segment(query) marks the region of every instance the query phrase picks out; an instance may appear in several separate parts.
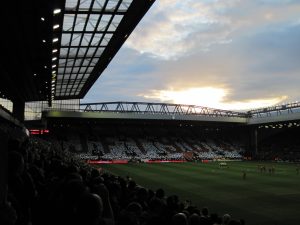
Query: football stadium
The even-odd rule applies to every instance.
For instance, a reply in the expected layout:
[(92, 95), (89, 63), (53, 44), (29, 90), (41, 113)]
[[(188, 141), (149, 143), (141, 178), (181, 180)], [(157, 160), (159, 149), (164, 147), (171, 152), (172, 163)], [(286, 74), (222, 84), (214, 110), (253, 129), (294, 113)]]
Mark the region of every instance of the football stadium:
[[(18, 2), (11, 1), (8, 8), (2, 14), (6, 39), (1, 45), (2, 52), (0, 92), (0, 180), (0, 225), (46, 225), (50, 224), (101, 225), (107, 224), (126, 225), (280, 225), (300, 224), (300, 103), (296, 101), (286, 102), (282, 101), (262, 107), (235, 110), (203, 105), (165, 101), (146, 101), (148, 97), (135, 101), (97, 101), (102, 97), (97, 94), (94, 101), (86, 100), (89, 93), (93, 92), (107, 71), (116, 67), (112, 62), (124, 48), (131, 34), (147, 28), (140, 24), (153, 7), (165, 6), (164, 11), (172, 1), (138, 0), (31, 0)], [(126, 96), (115, 92), (116, 98), (121, 99)], [(224, 4), (217, 12), (226, 13)], [(266, 14), (265, 19), (270, 21), (274, 16)], [(133, 48), (141, 48), (137, 41)], [(112, 84), (121, 82), (112, 78)], [(129, 64), (139, 64), (137, 60)]]

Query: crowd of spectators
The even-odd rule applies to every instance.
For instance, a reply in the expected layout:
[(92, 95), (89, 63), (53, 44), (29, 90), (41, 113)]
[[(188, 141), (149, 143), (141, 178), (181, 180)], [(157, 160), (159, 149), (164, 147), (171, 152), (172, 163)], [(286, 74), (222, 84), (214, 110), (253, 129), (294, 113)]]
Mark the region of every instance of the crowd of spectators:
[(5, 202), (0, 205), (0, 224), (33, 225), (68, 224), (81, 225), (123, 224), (134, 225), (166, 224), (183, 225), (205, 224), (209, 225), (218, 224), (243, 224), (243, 221), (232, 220), (228, 214), (221, 216), (209, 212), (207, 208), (202, 208), (181, 202), (179, 197), (171, 194), (167, 195), (163, 189), (152, 190), (138, 185), (134, 180), (129, 177), (124, 178), (107, 173), (92, 167), (79, 159), (72, 157), (72, 153), (56, 149), (54, 144), (38, 138), (32, 138), (21, 141), (11, 140), (8, 149), (8, 183), (6, 193)]
[(259, 142), (257, 154), (255, 155), (255, 159), (262, 160), (288, 161), (289, 162), (300, 162), (300, 138), (299, 140), (300, 127), (292, 128), (282, 131), (273, 135), (268, 136)]
[[(206, 146), (206, 148), (198, 148), (198, 149), (194, 146), (192, 147), (182, 140), (174, 142), (174, 145), (167, 145), (163, 143), (158, 140), (152, 141), (145, 139), (139, 139), (139, 143), (143, 146), (144, 152), (141, 151), (133, 140), (129, 138), (119, 142), (118, 138), (114, 139), (110, 137), (110, 143), (112, 143), (109, 147), (109, 153), (103, 155), (102, 158), (105, 159), (129, 159), (133, 157), (140, 159), (140, 160), (147, 159), (153, 160), (154, 159), (162, 159), (160, 160), (173, 159), (181, 160), (185, 159), (185, 153), (189, 152), (193, 152), (195, 157), (198, 159), (216, 159), (220, 158), (233, 159), (242, 159), (241, 149), (234, 149), (231, 145), (231, 149), (218, 147), (217, 143), (212, 141), (211, 140), (209, 144), (204, 141), (199, 142), (201, 146)], [(101, 145), (101, 141), (99, 141), (97, 145)], [(91, 152), (91, 150), (88, 151)]]
[[(88, 138), (85, 139), (86, 144), (79, 141), (79, 134), (77, 138), (75, 133), (69, 136), (65, 135), (64, 139), (60, 145), (61, 149), (70, 151), (76, 153), (81, 157), (85, 159), (117, 160), (121, 159), (126, 160), (136, 159), (137, 160), (152, 160), (156, 159), (161, 160), (195, 160), (234, 159), (242, 159), (243, 148), (236, 144), (226, 143), (223, 141), (211, 139), (193, 140), (171, 137), (165, 138), (167, 137), (160, 138), (156, 136), (144, 137), (145, 138), (126, 136), (111, 136), (101, 137), (92, 140)], [(194, 157), (192, 158), (186, 158), (187, 153), (192, 153)], [(52, 138), (53, 142), (57, 143), (57, 139)], [(85, 149), (84, 146), (88, 146)]]
[[(197, 136), (183, 128), (183, 131), (177, 130), (174, 132), (168, 128), (160, 128), (154, 129), (153, 127), (146, 131), (142, 129), (138, 130), (137, 128), (120, 130), (117, 132), (110, 128), (108, 134), (103, 135), (103, 132), (98, 134), (96, 129), (92, 134), (93, 138), (87, 137), (80, 142), (78, 133), (70, 135), (66, 132), (66, 136), (62, 144), (62, 148), (79, 154), (82, 159), (91, 159), (116, 160), (121, 159), (130, 160), (134, 159), (138, 161), (149, 160), (168, 160), (172, 159), (177, 160), (214, 160), (222, 159), (239, 160), (248, 157), (259, 160), (294, 161), (300, 162), (300, 144), (298, 136), (299, 128), (291, 129), (270, 135), (269, 134), (264, 138), (258, 140), (258, 150), (254, 156), (253, 152), (249, 155), (245, 150), (244, 141), (235, 138), (235, 134), (228, 135), (224, 133), (215, 136), (215, 133), (208, 133)], [(52, 142), (58, 142), (54, 138)], [(186, 157), (191, 154), (192, 152), (192, 157)]]

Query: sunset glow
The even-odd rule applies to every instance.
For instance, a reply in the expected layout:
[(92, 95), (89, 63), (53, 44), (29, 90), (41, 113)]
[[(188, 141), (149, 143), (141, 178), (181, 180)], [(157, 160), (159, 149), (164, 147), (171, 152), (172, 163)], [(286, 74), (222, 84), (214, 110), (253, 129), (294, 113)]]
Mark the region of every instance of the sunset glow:
[(226, 102), (225, 98), (228, 94), (228, 90), (219, 88), (205, 87), (203, 88), (193, 88), (182, 90), (153, 90), (150, 95), (144, 95), (142, 96), (148, 99), (157, 100), (164, 102), (169, 102), (177, 104), (186, 104), (202, 106), (215, 108), (226, 109), (245, 110), (270, 106), (278, 104), (283, 101), (288, 97), (282, 96), (274, 98), (266, 99), (253, 99), (246, 101), (234, 101)]

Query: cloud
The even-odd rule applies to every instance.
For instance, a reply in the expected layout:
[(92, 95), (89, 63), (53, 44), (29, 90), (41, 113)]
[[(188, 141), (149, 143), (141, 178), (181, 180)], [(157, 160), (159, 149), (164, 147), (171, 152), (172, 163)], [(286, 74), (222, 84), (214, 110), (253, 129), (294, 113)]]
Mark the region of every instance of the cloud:
[[(298, 60), (300, 57), (300, 48), (298, 43), (300, 39), (300, 28), (286, 25), (284, 29), (274, 29), (271, 27), (263, 32), (260, 31), (254, 35), (237, 37), (232, 45), (227, 45), (220, 48), (216, 46), (212, 47), (210, 51), (204, 54), (201, 52), (188, 57), (182, 58), (179, 63), (176, 61), (171, 61), (160, 66), (159, 73), (168, 75), (160, 78), (164, 86), (160, 89), (153, 87), (152, 90), (182, 90), (192, 88), (212, 87), (226, 89), (227, 93), (223, 100), (225, 102), (250, 102), (255, 100), (268, 99), (274, 99), (284, 101), (288, 99), (299, 99), (298, 87), (300, 83), (300, 67)], [(150, 95), (146, 90), (144, 96)]]
[(126, 42), (126, 46), (134, 49), (142, 53), (150, 54), (152, 57), (156, 57), (167, 60), (177, 58), (191, 53), (190, 51), (196, 48), (201, 51), (207, 51), (212, 44), (223, 44), (228, 42), (227, 36), (232, 31), (230, 26), (231, 22), (228, 17), (222, 15), (222, 8), (228, 7), (237, 1), (231, 1), (232, 3), (227, 5), (218, 1), (213, 1), (213, 4), (206, 2), (197, 2), (190, 0), (180, 1), (182, 0), (160, 0), (162, 1), (157, 1), (153, 7), (151, 14), (147, 17)]
[(158, 98), (166, 91), (183, 92), (192, 89), (201, 89), (209, 87), (226, 91), (217, 108), (226, 107), (234, 104), (243, 108), (247, 106), (253, 108), (255, 104), (264, 106), (282, 101), (288, 101), (299, 100), (300, 68), (299, 62), (300, 54), (300, 15), (300, 1), (294, 1), (267, 1), (257, 0), (230, 1), (222, 0), (184, 1), (172, 0), (161, 0), (155, 2), (153, 7), (126, 42), (126, 46), (121, 49), (86, 97), (85, 101), (156, 101), (173, 102), (171, 98)]
[(299, 14), (299, 5), (289, 4), (296, 1), (246, 0), (242, 1), (238, 0), (207, 1), (181, 0), (161, 0), (156, 2), (148, 15), (146, 15), (142, 22), (136, 29), (126, 42), (126, 47), (134, 49), (142, 54), (148, 54), (152, 57), (168, 60), (174, 60), (201, 51), (206, 52), (210, 50), (212, 46), (219, 45), (230, 44), (238, 36), (247, 33), (251, 33), (252, 29), (256, 32), (259, 27), (263, 27), (276, 22), (283, 21)]

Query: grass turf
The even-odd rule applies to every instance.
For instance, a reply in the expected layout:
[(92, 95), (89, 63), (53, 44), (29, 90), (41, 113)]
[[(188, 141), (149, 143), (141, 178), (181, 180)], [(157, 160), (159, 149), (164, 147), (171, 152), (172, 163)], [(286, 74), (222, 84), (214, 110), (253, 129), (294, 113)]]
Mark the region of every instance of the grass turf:
[[(296, 166), (291, 164), (277, 163), (263, 163), (267, 168), (275, 166), (275, 174), (261, 173), (258, 169), (258, 162), (228, 162), (229, 168), (219, 168), (218, 163), (175, 163), (153, 164), (131, 164), (121, 165), (115, 164), (105, 165), (101, 165), (102, 168), (116, 175), (132, 177), (139, 185), (155, 190), (159, 188), (163, 188), (167, 195), (175, 194), (179, 196), (181, 201), (188, 200), (200, 208), (207, 205), (211, 213), (215, 212), (222, 216), (225, 212), (231, 214), (233, 218), (238, 219), (242, 218), (246, 220), (246, 225), (292, 225), (300, 223), (300, 175), (296, 175)], [(247, 175), (245, 181), (243, 178), (243, 170), (247, 171)]]

